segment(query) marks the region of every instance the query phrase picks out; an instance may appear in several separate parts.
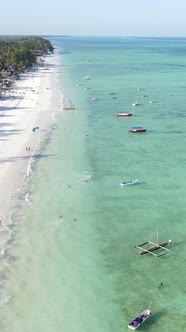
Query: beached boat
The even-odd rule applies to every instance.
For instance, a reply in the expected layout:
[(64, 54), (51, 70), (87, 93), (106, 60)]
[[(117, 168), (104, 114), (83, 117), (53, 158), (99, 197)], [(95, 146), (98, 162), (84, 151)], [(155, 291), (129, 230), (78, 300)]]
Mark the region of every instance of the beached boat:
[(64, 109), (62, 110), (75, 110), (75, 107), (66, 106), (62, 108)]
[(139, 182), (136, 178), (135, 180), (125, 181), (127, 182), (121, 182), (120, 185), (123, 186), (127, 186), (137, 184)]
[[(164, 255), (170, 252), (170, 250), (164, 247), (171, 243), (171, 240), (169, 240), (159, 243), (158, 234), (158, 227), (157, 230), (157, 239), (156, 243), (155, 243), (151, 241), (147, 241), (144, 243), (140, 245), (134, 247), (140, 250), (141, 250), (141, 255), (146, 254), (151, 254), (156, 257), (159, 257)], [(159, 250), (159, 254), (156, 254), (153, 252), (157, 250)]]
[(116, 113), (116, 116), (119, 117), (128, 117), (133, 115), (133, 113)]
[(148, 130), (146, 128), (137, 126), (135, 127), (133, 127), (128, 131), (132, 133), (138, 133), (145, 132)]
[(145, 322), (149, 317), (151, 313), (150, 309), (145, 309), (147, 310), (142, 311), (137, 317), (128, 324), (128, 328), (133, 329), (131, 330), (135, 330)]
[(39, 128), (38, 126), (36, 127), (35, 127), (31, 130), (34, 132), (40, 129)]

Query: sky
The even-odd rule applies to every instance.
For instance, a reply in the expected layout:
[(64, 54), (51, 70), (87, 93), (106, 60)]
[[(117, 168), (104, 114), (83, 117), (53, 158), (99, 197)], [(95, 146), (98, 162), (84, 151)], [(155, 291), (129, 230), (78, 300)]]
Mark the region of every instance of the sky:
[(0, 35), (56, 35), (89, 36), (159, 36), (186, 37), (186, 0), (2, 0), (0, 7), (1, 16), (0, 21)]

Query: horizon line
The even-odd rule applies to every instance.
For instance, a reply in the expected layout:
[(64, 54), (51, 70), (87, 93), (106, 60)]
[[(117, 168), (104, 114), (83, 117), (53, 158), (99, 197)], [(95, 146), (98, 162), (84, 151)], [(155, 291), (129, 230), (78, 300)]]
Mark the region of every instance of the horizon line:
[(15, 36), (13, 37), (20, 36), (24, 36), (22, 37), (29, 36), (36, 36), (43, 37), (41, 36), (56, 37), (111, 37), (136, 38), (186, 38), (186, 36), (162, 36), (156, 35), (158, 36), (144, 35), (85, 35), (81, 34), (77, 35), (63, 34), (4, 34), (0, 33), (0, 37), (7, 36)]

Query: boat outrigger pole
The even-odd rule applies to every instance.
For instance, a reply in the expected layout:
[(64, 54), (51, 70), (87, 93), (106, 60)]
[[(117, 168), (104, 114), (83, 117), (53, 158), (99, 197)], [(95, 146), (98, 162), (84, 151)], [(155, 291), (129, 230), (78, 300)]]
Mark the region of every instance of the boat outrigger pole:
[[(170, 250), (164, 247), (166, 246), (172, 241), (170, 240), (166, 241), (162, 243), (159, 243), (158, 234), (158, 227), (157, 229), (157, 243), (154, 243), (150, 241), (147, 241), (140, 245), (135, 246), (135, 248), (137, 248), (141, 250), (141, 255), (149, 253), (150, 254), (154, 255), (155, 257), (159, 257), (164, 255), (168, 253)], [(164, 251), (163, 253), (158, 255), (153, 252), (159, 249), (165, 250)], [(149, 245), (147, 244), (152, 245), (154, 246), (150, 247), (151, 246), (144, 248), (145, 245)]]

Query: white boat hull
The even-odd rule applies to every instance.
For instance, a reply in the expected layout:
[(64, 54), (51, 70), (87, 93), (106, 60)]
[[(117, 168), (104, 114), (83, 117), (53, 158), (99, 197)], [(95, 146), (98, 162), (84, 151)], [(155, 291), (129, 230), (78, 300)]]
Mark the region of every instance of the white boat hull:
[(132, 330), (135, 330), (140, 326), (147, 320), (151, 313), (149, 309), (147, 309), (143, 311), (133, 320), (128, 324), (128, 328)]
[(123, 186), (127, 186), (137, 184), (139, 182), (136, 178), (136, 180), (133, 180), (125, 182), (121, 182), (120, 185)]

